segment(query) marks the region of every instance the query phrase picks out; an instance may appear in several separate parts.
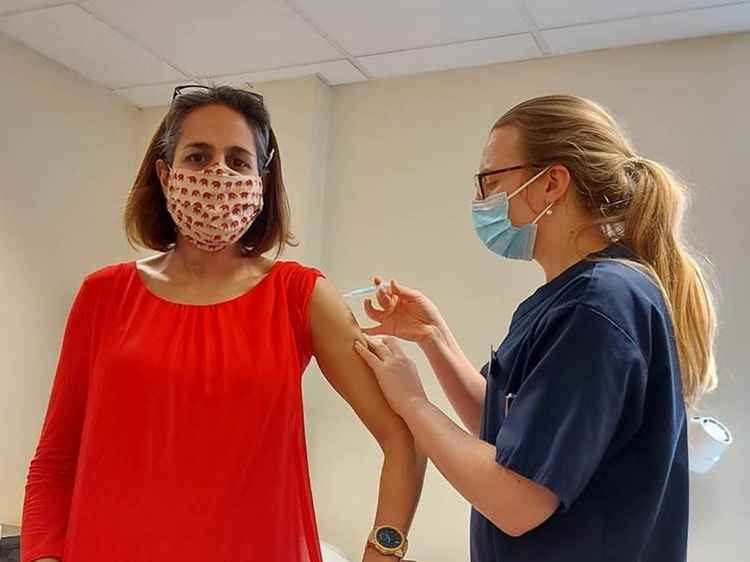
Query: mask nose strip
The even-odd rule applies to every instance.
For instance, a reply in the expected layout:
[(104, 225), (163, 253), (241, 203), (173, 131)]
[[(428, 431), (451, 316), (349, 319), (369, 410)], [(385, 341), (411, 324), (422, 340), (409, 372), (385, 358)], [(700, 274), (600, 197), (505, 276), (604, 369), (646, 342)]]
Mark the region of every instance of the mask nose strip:
[(235, 171), (230, 168), (225, 162), (216, 161), (209, 165), (204, 168), (202, 172), (209, 174), (223, 176), (229, 176), (238, 175)]

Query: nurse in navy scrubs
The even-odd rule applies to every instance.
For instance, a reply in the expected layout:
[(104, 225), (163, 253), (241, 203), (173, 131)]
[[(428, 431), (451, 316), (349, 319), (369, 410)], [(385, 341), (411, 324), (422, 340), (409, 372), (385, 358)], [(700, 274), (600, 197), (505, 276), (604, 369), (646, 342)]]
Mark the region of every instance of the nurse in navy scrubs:
[[(712, 348), (716, 317), (698, 264), (680, 240), (684, 187), (663, 165), (637, 155), (619, 126), (603, 108), (588, 100), (571, 96), (546, 96), (518, 104), (495, 123), (483, 152), (471, 211), (478, 237), (498, 259), (536, 260), (544, 270), (547, 281), (516, 308), (509, 331), (481, 371), (472, 366), (435, 305), (426, 296), (395, 281), (377, 291), (378, 306), (366, 301), (367, 314), (379, 324), (370, 330), (370, 347), (356, 346), (374, 372), (391, 406), (406, 421), (418, 444), (453, 487), (473, 506), (471, 521), (471, 561), (476, 562), (673, 562), (686, 560), (688, 517), (688, 454), (686, 436), (686, 409), (717, 384)], [(418, 343), (466, 429), (458, 426), (426, 398), (414, 363), (403, 353), (396, 337)], [(503, 291), (503, 279), (498, 278), (497, 291)]]

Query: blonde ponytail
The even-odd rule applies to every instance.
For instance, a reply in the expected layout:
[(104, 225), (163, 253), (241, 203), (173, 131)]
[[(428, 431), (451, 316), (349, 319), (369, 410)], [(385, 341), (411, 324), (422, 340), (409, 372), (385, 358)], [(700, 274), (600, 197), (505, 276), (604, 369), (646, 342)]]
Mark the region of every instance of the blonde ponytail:
[(685, 205), (685, 187), (667, 168), (651, 160), (633, 157), (626, 166), (633, 185), (631, 201), (626, 210), (623, 223), (623, 240), (659, 282), (671, 312), (683, 379), (683, 391), (687, 404), (694, 406), (704, 392), (713, 390), (718, 384), (713, 348), (716, 326), (714, 305), (700, 266), (682, 243), (681, 230)]
[(670, 310), (682, 376), (685, 403), (693, 407), (703, 394), (715, 388), (718, 382), (713, 350), (716, 327), (716, 318), (712, 295), (699, 264), (684, 245), (681, 232), (686, 201), (686, 187), (665, 167), (653, 161), (636, 156), (622, 129), (607, 111), (592, 101), (574, 96), (558, 95), (531, 99), (514, 107), (495, 123), (494, 128), (509, 125), (519, 128), (530, 162), (561, 164), (569, 170), (578, 196), (592, 216), (592, 226), (599, 227), (610, 240), (626, 245), (638, 260), (637, 267), (646, 270), (660, 287)]

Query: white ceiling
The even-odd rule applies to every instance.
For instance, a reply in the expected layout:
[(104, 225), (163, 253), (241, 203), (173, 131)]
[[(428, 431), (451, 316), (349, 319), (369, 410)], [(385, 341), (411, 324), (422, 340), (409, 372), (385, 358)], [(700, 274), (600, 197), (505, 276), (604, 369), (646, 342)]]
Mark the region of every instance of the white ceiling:
[(48, 57), (124, 96), (140, 107), (168, 103), (174, 85), (193, 82), (240, 84), (315, 75), (333, 85), (384, 77), (526, 59), (666, 40), (750, 30), (750, 1), (697, 0), (221, 0), (94, 0), (69, 2), (49, 0), (0, 0), (0, 30)]

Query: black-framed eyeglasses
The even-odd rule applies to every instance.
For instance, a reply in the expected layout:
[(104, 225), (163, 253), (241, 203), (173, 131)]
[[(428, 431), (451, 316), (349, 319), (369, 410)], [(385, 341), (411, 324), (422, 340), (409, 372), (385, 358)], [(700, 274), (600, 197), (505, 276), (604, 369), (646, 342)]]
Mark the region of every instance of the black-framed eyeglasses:
[[(213, 88), (205, 85), (191, 84), (175, 87), (171, 100), (172, 102), (178, 96), (183, 94), (197, 91), (202, 92), (210, 92)], [(247, 95), (258, 101), (262, 104), (264, 103), (264, 99), (262, 95), (258, 93), (240, 89), (236, 90), (244, 95)]]
[(491, 176), (522, 169), (540, 169), (545, 167), (544, 165), (531, 163), (532, 164), (525, 164), (512, 166), (504, 168), (477, 173), (474, 176), (474, 185), (477, 193), (482, 201), (487, 196), (485, 186), (485, 178)]
[[(197, 91), (210, 92), (213, 88), (205, 85), (189, 84), (175, 87), (171, 101), (173, 102), (176, 97), (183, 94)], [(264, 103), (264, 99), (262, 95), (258, 93), (245, 90), (236, 89), (244, 95), (251, 96), (254, 100), (258, 101), (262, 104)], [(267, 171), (274, 156), (276, 151), (276, 150), (272, 148), (262, 169), (263, 171)]]

